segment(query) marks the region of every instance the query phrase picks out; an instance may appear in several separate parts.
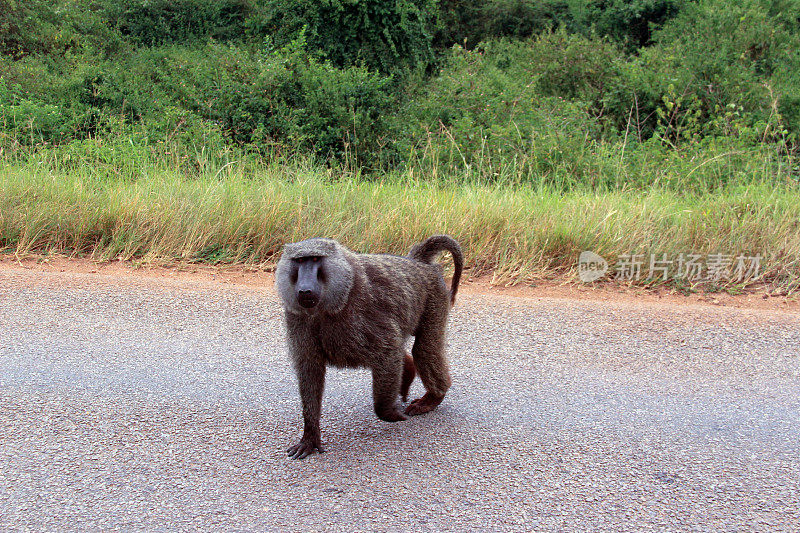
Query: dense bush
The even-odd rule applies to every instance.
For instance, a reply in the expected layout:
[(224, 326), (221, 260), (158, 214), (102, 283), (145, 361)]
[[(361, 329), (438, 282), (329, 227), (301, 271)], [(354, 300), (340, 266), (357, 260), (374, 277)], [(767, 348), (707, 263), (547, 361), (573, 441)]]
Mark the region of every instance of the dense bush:
[(190, 41), (195, 39), (209, 37), (225, 40), (241, 37), (245, 27), (245, 21), (252, 10), (251, 2), (246, 0), (101, 0), (102, 11), (110, 24), (118, 29), (121, 33), (140, 45), (151, 45)]
[(572, 102), (557, 96), (543, 95), (535, 88), (541, 79), (539, 50), (527, 43), (499, 42), (472, 50), (456, 48), (441, 74), (410, 100), (402, 115), (410, 135), (399, 140), (399, 151), (426, 173), (446, 172), (492, 180), (551, 172), (555, 169), (569, 168), (579, 180), (586, 170), (580, 161), (591, 141), (599, 138), (601, 130), (583, 102)]
[(55, 22), (57, 18), (49, 2), (38, 0), (0, 0), (0, 53), (7, 56), (18, 57), (37, 52), (49, 52), (56, 46), (59, 39), (58, 30)]
[(66, 143), (78, 150), (118, 134), (146, 147), (180, 144), (191, 153), (206, 144), (268, 157), (301, 154), (374, 169), (416, 164), (434, 176), (441, 165), (486, 179), (548, 172), (550, 168), (592, 181), (605, 171), (585, 156), (606, 151), (631, 158), (637, 150), (661, 146), (680, 154), (708, 146), (769, 147), (792, 167), (800, 133), (800, 0), (747, 0), (733, 4), (722, 0), (489, 0), (485, 2), (354, 0), (61, 0), (56, 2), (0, 0), (0, 149)]
[(122, 45), (121, 36), (108, 26), (102, 14), (90, 8), (94, 5), (88, 2), (52, 2), (45, 0), (0, 0), (0, 55), (16, 59), (31, 55), (46, 55), (54, 59), (69, 54), (79, 54), (86, 51), (108, 57), (119, 51)]
[(173, 47), (147, 49), (132, 57), (114, 71), (100, 91), (102, 96), (115, 103), (112, 108), (119, 109), (126, 105), (129, 112), (153, 125), (152, 129), (163, 137), (193, 116), (218, 124), (228, 139), (273, 154), (301, 150), (327, 157), (342, 157), (347, 153), (368, 164), (378, 152), (393, 99), (389, 86), (390, 79), (361, 67), (337, 68), (307, 57), (301, 45), (274, 51), (266, 50), (252, 52), (236, 46), (211, 43), (191, 50)]
[(359, 64), (388, 73), (403, 68), (427, 68), (434, 59), (432, 44), (437, 11), (435, 0), (327, 0), (323, 1), (293, 0), (266, 0), (259, 10), (249, 21), (251, 35), (269, 37), (280, 46), (296, 39), (303, 31), (309, 50), (317, 52), (336, 66), (343, 67)]
[(653, 28), (657, 29), (677, 14), (682, 5), (689, 2), (682, 0), (587, 0), (571, 2), (570, 17), (566, 22), (570, 29), (588, 35), (606, 36), (632, 51), (651, 43)]
[(437, 45), (447, 47), (457, 44), (471, 48), (488, 39), (503, 37), (522, 39), (564, 24), (570, 19), (570, 9), (567, 0), (441, 0), (439, 4), (440, 10), (440, 23), (436, 38)]
[(561, 27), (588, 37), (593, 36), (606, 37), (632, 51), (651, 43), (652, 32), (678, 13), (685, 0), (477, 0), (441, 0), (440, 5), (441, 24), (437, 39), (439, 45), (464, 44), (471, 48), (483, 40), (501, 37), (523, 39), (543, 32)]
[(642, 67), (663, 73), (662, 79), (649, 89), (660, 94), (663, 104), (660, 119), (663, 134), (674, 139), (746, 133), (754, 128), (760, 132), (763, 141), (789, 135), (796, 140), (800, 130), (800, 117), (797, 113), (799, 100), (800, 38), (798, 31), (800, 3), (762, 0), (748, 0), (733, 4), (720, 0), (702, 0), (687, 6), (682, 13), (656, 34), (657, 46), (644, 50)]

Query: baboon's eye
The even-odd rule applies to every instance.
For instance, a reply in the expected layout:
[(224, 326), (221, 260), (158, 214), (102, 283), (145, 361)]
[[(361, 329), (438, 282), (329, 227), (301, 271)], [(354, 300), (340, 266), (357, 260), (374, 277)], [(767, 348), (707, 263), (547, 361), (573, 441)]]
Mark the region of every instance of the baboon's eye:
[(309, 259), (313, 262), (319, 262), (320, 258), (321, 257), (312, 257)]

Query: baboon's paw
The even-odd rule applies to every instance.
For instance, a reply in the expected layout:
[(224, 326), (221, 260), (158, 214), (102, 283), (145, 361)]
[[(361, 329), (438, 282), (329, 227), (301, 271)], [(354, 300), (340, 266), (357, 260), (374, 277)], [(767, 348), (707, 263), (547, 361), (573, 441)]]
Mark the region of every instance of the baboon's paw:
[(376, 411), (377, 416), (382, 420), (389, 422), (395, 422), (407, 420), (407, 416), (406, 416), (397, 409), (395, 409)]
[(320, 442), (315, 442), (309, 439), (302, 439), (299, 443), (291, 447), (287, 451), (288, 457), (295, 459), (302, 459), (310, 455), (316, 451), (320, 453), (325, 452)]
[(423, 414), (431, 411), (441, 403), (443, 399), (443, 396), (434, 395), (430, 393), (426, 393), (423, 397), (413, 401), (405, 408), (405, 413), (412, 416)]

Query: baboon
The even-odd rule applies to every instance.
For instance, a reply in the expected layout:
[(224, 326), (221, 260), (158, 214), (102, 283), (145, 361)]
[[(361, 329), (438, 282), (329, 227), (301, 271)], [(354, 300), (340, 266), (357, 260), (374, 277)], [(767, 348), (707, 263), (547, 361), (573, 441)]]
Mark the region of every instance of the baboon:
[[(332, 239), (316, 238), (286, 245), (276, 270), (276, 288), (284, 303), (290, 355), (297, 375), (303, 411), (304, 429), (300, 442), (288, 449), (288, 456), (299, 460), (316, 451), (322, 452), (319, 422), (326, 367), (366, 367), (372, 370), (374, 411), (381, 420), (395, 422), (430, 411), (440, 404), (451, 384), (448, 364), (444, 353), (445, 331), (448, 312), (454, 303), (463, 267), (463, 257), (459, 244), (448, 235), (436, 235), (414, 246), (406, 257), (380, 254), (359, 254), (351, 251)], [(413, 401), (401, 412), (397, 405), (398, 394), (406, 401), (410, 385), (418, 372), (427, 392), (422, 397)], [(452, 253), (455, 268), (449, 292), (443, 278), (441, 266), (433, 261), (443, 250)], [(415, 337), (410, 357), (403, 347), (411, 336)]]

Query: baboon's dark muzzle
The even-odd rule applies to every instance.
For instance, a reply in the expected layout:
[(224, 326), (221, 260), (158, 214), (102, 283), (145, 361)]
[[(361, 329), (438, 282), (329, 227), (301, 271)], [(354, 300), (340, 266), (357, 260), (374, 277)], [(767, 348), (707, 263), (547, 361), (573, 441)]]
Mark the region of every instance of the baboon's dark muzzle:
[(307, 260), (302, 262), (298, 265), (296, 285), (297, 297), (298, 302), (301, 307), (308, 309), (315, 307), (320, 302), (321, 296), (321, 287), (319, 282), (321, 261), (317, 260)]
[(299, 303), (301, 307), (309, 309), (315, 307), (319, 302), (319, 294), (314, 291), (310, 290), (300, 290), (297, 297)]

